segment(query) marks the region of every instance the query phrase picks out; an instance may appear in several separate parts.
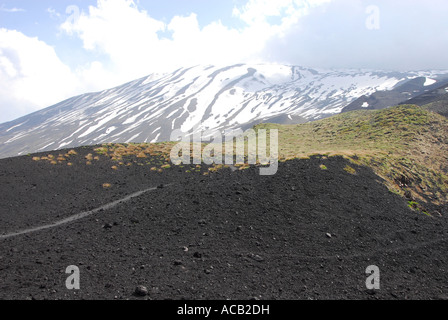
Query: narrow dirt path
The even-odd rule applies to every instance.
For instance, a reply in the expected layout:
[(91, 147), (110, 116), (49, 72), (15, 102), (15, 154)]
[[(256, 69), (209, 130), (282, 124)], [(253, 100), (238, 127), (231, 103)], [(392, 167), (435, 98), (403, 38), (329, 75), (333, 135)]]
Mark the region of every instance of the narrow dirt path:
[[(10, 238), (18, 236), (32, 233), (44, 230), (58, 227), (62, 225), (68, 224), (87, 217), (97, 213), (103, 211), (110, 209), (120, 204), (128, 201), (132, 199), (140, 196), (148, 192), (155, 191), (160, 187), (153, 187), (151, 188), (136, 192), (123, 198), (107, 204), (92, 210), (80, 213), (62, 220), (57, 221), (53, 223), (20, 231), (15, 232), (2, 235), (0, 235), (0, 240), (4, 240)], [(162, 187), (166, 187), (170, 185), (165, 185)]]

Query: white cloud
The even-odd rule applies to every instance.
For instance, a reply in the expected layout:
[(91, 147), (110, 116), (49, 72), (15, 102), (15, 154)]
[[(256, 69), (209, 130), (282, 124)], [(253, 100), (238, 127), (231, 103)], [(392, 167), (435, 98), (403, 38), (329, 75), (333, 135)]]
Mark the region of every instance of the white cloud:
[(47, 13), (49, 13), (50, 17), (55, 18), (60, 18), (61, 16), (61, 14), (57, 12), (54, 8), (50, 7), (46, 9)]
[(21, 8), (15, 8), (17, 7), (10, 8), (6, 8), (3, 5), (0, 7), (0, 11), (4, 12), (13, 13), (20, 12), (24, 12), (25, 10)]
[(0, 80), (0, 111), (2, 119), (11, 119), (58, 102), (72, 94), (76, 93), (78, 88), (78, 80), (74, 77), (69, 68), (60, 61), (53, 48), (35, 38), (30, 38), (17, 31), (0, 28)]
[(147, 62), (153, 60), (153, 64), (157, 64), (153, 59), (159, 59), (164, 57), (157, 52), (162, 48), (157, 46), (160, 44), (157, 33), (167, 28), (164, 23), (151, 18), (145, 11), (138, 10), (133, 1), (125, 0), (99, 0), (97, 7), (89, 6), (89, 14), (81, 13), (78, 19), (73, 20), (71, 19), (67, 20), (61, 27), (66, 33), (78, 35), (83, 42), (84, 48), (89, 51), (97, 52), (108, 55), (113, 63), (118, 77), (125, 78), (133, 78), (147, 74), (148, 69), (144, 74), (138, 70), (145, 69), (145, 65), (152, 65)]
[(249, 25), (264, 23), (268, 23), (268, 18), (273, 17), (280, 17), (282, 27), (287, 27), (296, 22), (300, 17), (309, 13), (309, 9), (331, 2), (333, 0), (278, 0), (274, 1), (270, 0), (249, 0), (243, 8), (234, 8), (233, 15), (241, 19)]
[[(234, 15), (248, 24), (242, 30), (225, 26), (219, 20), (200, 27), (196, 14), (193, 13), (187, 16), (175, 16), (167, 23), (152, 18), (148, 12), (139, 9), (133, 0), (98, 0), (97, 6), (90, 6), (88, 12), (82, 12), (76, 20), (70, 19), (61, 26), (66, 33), (79, 36), (86, 50), (108, 55), (118, 78), (129, 80), (155, 72), (160, 72), (198, 64), (213, 64), (218, 65), (262, 60), (261, 53), (270, 38), (283, 35), (288, 28), (302, 16), (308, 13), (309, 8), (329, 2), (330, 0), (305, 1), (301, 0), (251, 0), (244, 7), (234, 10)], [(270, 17), (281, 17), (280, 23), (273, 25), (268, 21)], [(168, 38), (158, 36), (160, 32), (170, 32), (172, 36)]]
[(287, 63), (305, 66), (329, 68), (357, 68), (384, 69), (404, 71), (427, 69), (448, 69), (448, 61), (443, 53), (448, 51), (448, 31), (446, 20), (448, 13), (448, 2), (444, 0), (433, 0), (429, 6), (427, 1), (419, 0), (411, 0), (377, 1), (375, 6), (379, 14), (378, 29), (372, 30), (366, 27), (366, 22), (372, 14), (365, 10), (375, 2), (368, 0), (340, 0), (331, 2), (327, 5), (311, 9), (309, 14), (301, 18), (286, 31), (283, 37), (271, 38), (265, 48), (264, 56), (269, 56), (279, 63)]

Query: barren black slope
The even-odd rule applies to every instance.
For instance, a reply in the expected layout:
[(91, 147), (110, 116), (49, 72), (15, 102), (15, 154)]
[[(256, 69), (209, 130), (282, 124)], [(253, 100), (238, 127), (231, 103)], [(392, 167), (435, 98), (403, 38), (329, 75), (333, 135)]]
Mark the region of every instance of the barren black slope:
[(433, 90), (426, 92), (423, 94), (405, 102), (410, 103), (425, 107), (432, 111), (440, 114), (448, 118), (448, 84), (439, 87)]
[(443, 101), (447, 102), (448, 100), (448, 83), (445, 84), (434, 89), (428, 91), (416, 97), (406, 101), (401, 104), (413, 104), (421, 106), (436, 102)]
[(414, 79), (407, 81), (391, 90), (385, 91), (378, 91), (368, 96), (364, 95), (362, 96), (343, 108), (342, 112), (347, 112), (357, 110), (376, 110), (394, 106), (400, 104), (414, 104), (422, 106), (431, 102), (435, 101), (434, 95), (446, 94), (445, 88), (448, 87), (448, 79), (443, 78), (431, 85), (425, 85), (427, 78), (423, 77), (419, 77)]
[[(2, 199), (0, 235), (52, 222), (124, 197), (138, 190), (166, 185), (73, 223), (41, 231), (0, 240), (0, 299), (138, 299), (133, 294), (136, 285), (148, 286), (151, 299), (389, 299), (439, 299), (448, 296), (448, 275), (446, 271), (448, 242), (447, 219), (443, 216), (430, 217), (410, 209), (404, 199), (390, 192), (370, 169), (353, 165), (341, 157), (315, 157), (305, 160), (293, 160), (281, 163), (277, 175), (262, 178), (257, 168), (238, 171), (225, 169), (205, 175), (207, 168), (166, 167), (163, 172), (151, 171), (148, 162), (158, 162), (150, 158), (126, 157), (132, 165), (111, 169), (114, 162), (103, 156), (87, 165), (84, 157), (94, 153), (93, 149), (83, 148), (70, 158), (71, 166), (64, 164), (53, 165), (46, 161), (33, 161), (31, 156), (0, 160), (0, 192)], [(79, 266), (81, 274), (81, 291), (68, 291), (65, 286), (65, 269), (70, 265)], [(381, 271), (381, 291), (366, 291), (366, 267), (377, 265)], [(344, 170), (348, 164), (356, 170), (356, 175)], [(101, 186), (107, 182), (112, 185), (106, 189)]]

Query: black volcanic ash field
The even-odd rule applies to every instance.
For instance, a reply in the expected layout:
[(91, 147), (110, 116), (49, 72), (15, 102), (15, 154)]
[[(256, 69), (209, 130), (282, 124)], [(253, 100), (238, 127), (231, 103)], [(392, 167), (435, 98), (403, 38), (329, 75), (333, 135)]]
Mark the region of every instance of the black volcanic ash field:
[[(29, 156), (0, 160), (0, 235), (49, 224), (117, 200), (135, 192), (153, 187), (158, 188), (116, 206), (71, 223), (41, 231), (0, 240), (0, 299), (264, 299), (444, 299), (448, 297), (447, 251), (448, 247), (447, 219), (443, 216), (430, 217), (409, 209), (405, 200), (390, 192), (370, 169), (357, 167), (355, 176), (344, 171), (347, 161), (341, 158), (298, 160), (281, 163), (277, 175), (260, 177), (258, 168), (232, 172), (228, 168), (205, 176), (201, 173), (185, 173), (186, 168), (173, 167), (161, 173), (151, 172), (147, 166), (134, 165), (113, 171), (109, 160), (103, 160), (86, 167), (82, 157), (93, 149), (79, 149), (79, 159), (72, 167), (32, 161)], [(366, 268), (373, 264), (380, 268), (381, 289), (373, 292), (366, 289)], [(72, 264), (80, 268), (80, 290), (67, 290), (65, 269)], [(144, 298), (135, 297), (134, 292), (138, 284), (147, 287), (150, 294)], [(113, 186), (106, 190), (101, 186), (108, 182)], [(323, 163), (329, 170), (320, 169)]]

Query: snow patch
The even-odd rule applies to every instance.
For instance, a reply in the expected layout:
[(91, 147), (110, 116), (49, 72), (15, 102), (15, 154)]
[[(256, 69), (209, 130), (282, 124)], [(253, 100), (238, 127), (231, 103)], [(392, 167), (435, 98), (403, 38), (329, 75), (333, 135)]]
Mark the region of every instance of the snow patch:
[(109, 128), (106, 130), (106, 135), (108, 135), (112, 132), (117, 129), (115, 126), (113, 126)]
[(155, 143), (158, 142), (158, 138), (160, 137), (161, 133), (159, 133), (156, 137), (156, 138), (151, 141), (151, 143)]
[(62, 143), (61, 143), (57, 149), (61, 149), (70, 144), (74, 141), (72, 140), (73, 141)]
[(28, 122), (28, 120), (26, 120), (26, 121), (12, 127), (6, 130), (6, 132), (8, 132), (14, 129), (15, 128), (16, 128), (23, 125), (24, 124)]
[(117, 112), (112, 112), (111, 114), (107, 115), (102, 119), (95, 125), (92, 126), (88, 129), (82, 134), (78, 137), (80, 138), (84, 137), (93, 132), (115, 118), (117, 114)]
[(52, 141), (51, 143), (50, 143), (39, 149), (36, 151), (41, 151), (54, 144)]
[(433, 79), (427, 77), (426, 79), (426, 83), (425, 81), (424, 86), (429, 86), (435, 84), (437, 81)]
[(135, 140), (139, 135), (140, 137), (140, 133), (137, 133), (137, 134), (133, 136), (124, 143), (128, 143), (135, 142)]

